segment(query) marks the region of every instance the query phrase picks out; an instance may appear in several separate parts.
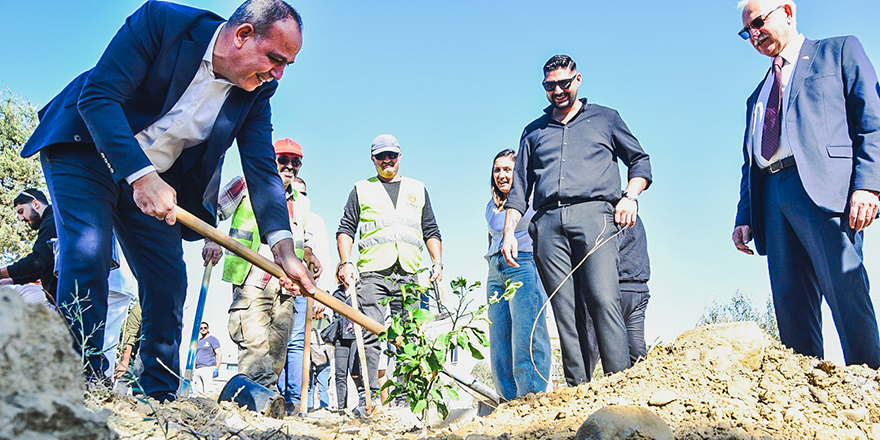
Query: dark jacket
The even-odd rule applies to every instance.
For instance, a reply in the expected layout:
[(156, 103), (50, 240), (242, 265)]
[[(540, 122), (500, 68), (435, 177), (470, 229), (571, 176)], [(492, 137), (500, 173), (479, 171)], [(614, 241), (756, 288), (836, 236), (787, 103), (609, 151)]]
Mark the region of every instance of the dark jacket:
[[(322, 337), (326, 343), (330, 343), (334, 344), (343, 340), (354, 340), (355, 336), (353, 324), (347, 317), (337, 313), (331, 323), (322, 333)], [(332, 295), (337, 299), (343, 302), (350, 307), (351, 305), (351, 298), (346, 293), (341, 284)]]
[[(78, 145), (93, 145), (102, 157), (116, 182), (151, 164), (133, 135), (148, 127), (172, 108), (191, 82), (214, 33), (224, 19), (211, 12), (162, 1), (148, 1), (127, 19), (94, 68), (76, 78), (39, 112), (40, 123), (20, 153), (26, 158), (47, 147), (74, 148)], [(175, 176), (178, 205), (210, 224), (216, 224), (216, 207), (219, 189), (220, 167), (227, 149), (236, 141), (260, 231), (289, 230), (289, 221), (284, 202), (284, 189), (276, 168), (272, 137), (270, 98), (276, 91), (277, 81), (271, 81), (250, 92), (234, 86), (218, 114), (210, 135), (205, 142), (185, 149), (167, 172)], [(189, 240), (202, 239), (198, 234), (184, 227), (183, 236)]]
[(41, 280), (44, 289), (54, 297), (55, 296), (57, 280), (54, 274), (54, 254), (49, 240), (57, 238), (57, 234), (55, 224), (52, 206), (47, 205), (42, 215), (36, 240), (33, 245), (31, 253), (7, 267), (10, 278), (17, 284), (23, 284)]

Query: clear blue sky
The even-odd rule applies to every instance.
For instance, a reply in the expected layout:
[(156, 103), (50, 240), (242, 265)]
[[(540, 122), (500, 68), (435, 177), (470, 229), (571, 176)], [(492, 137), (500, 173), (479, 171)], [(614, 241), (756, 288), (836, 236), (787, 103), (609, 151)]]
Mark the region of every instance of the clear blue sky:
[[(381, 132), (398, 137), (403, 151), (401, 173), (426, 182), (442, 233), (446, 279), (461, 275), (471, 280), (485, 279), (486, 227), (484, 217), (491, 160), (500, 149), (517, 147), (522, 128), (548, 104), (540, 85), (542, 64), (554, 53), (572, 55), (585, 79), (579, 95), (618, 110), (651, 157), (656, 182), (639, 200), (648, 233), (653, 275), (647, 321), (647, 339), (667, 341), (694, 325), (711, 295), (724, 302), (739, 288), (762, 304), (770, 292), (765, 258), (737, 253), (730, 241), (738, 189), (745, 101), (771, 63), (735, 34), (743, 26), (734, 1), (618, 1), (347, 2), (312, 0), (292, 2), (304, 17), (304, 46), (294, 65), (288, 69), (272, 102), (276, 138), (291, 137), (302, 145), (306, 154), (301, 175), (308, 183), (313, 210), (325, 218), (332, 235), (353, 182), (375, 173), (368, 158), (370, 141)], [(39, 2), (1, 2), (0, 11), (8, 37), (1, 54), (0, 85), (38, 105), (44, 104), (79, 73), (92, 67), (123, 20), (141, 4), (137, 1), (49, 1)], [(875, 63), (880, 63), (880, 31), (877, 0), (798, 1), (798, 28), (809, 39), (856, 34)], [(224, 339), (230, 287), (214, 277), (208, 314), (215, 335)], [(185, 314), (190, 321), (202, 271), (194, 258), (201, 245), (187, 245), (191, 290)], [(869, 228), (865, 251), (869, 273), (877, 284), (880, 271), (874, 227)], [(239, 3), (235, 0), (186, 0), (188, 4), (228, 16)], [(227, 160), (224, 181), (239, 172), (237, 160)], [(836, 336), (825, 343), (832, 358), (840, 356)]]

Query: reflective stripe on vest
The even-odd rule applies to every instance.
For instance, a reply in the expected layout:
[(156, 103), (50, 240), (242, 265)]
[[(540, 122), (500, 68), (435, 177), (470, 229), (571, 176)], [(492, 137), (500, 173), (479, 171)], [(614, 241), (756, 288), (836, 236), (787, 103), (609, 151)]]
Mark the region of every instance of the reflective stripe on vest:
[[(261, 245), (260, 235), (253, 209), (249, 201), (249, 195), (246, 194), (241, 200), (232, 217), (229, 235), (252, 250), (258, 251)], [(298, 196), (294, 201), (294, 209), (297, 222), (291, 224), (292, 233), (294, 241), (295, 253), (298, 258), (302, 259), (304, 254), (304, 235), (305, 229), (304, 220), (307, 216), (310, 208), (308, 200), (305, 196)], [(246, 260), (227, 251), (225, 255), (222, 279), (235, 285), (241, 285), (246, 281), (252, 265)], [(302, 222), (298, 221), (303, 218)]]
[(360, 209), (359, 231), (360, 235), (358, 246), (360, 254), (358, 265), (359, 272), (385, 270), (399, 261), (401, 268), (410, 273), (416, 272), (421, 264), (421, 254), (424, 244), (422, 233), (422, 213), (425, 202), (425, 192), (423, 183), (413, 179), (401, 177), (396, 208), (382, 184), (377, 177), (355, 183)]

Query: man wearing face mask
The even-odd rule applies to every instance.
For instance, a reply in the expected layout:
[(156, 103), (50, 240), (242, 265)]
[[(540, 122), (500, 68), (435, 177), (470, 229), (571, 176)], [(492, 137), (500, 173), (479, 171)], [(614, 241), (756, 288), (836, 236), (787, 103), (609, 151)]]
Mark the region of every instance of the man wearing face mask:
[(25, 222), (32, 229), (38, 231), (37, 238), (33, 245), (31, 253), (10, 265), (0, 268), (0, 284), (23, 284), (40, 280), (43, 289), (54, 300), (56, 292), (56, 278), (54, 274), (54, 255), (49, 242), (57, 237), (52, 207), (43, 193), (35, 188), (29, 188), (20, 192), (13, 201), (13, 207), (20, 220)]
[[(242, 258), (230, 253), (224, 261), (223, 280), (233, 285), (233, 299), (229, 309), (229, 321), (228, 328), (230, 337), (238, 346), (239, 372), (269, 389), (274, 389), (286, 359), (288, 342), (293, 328), (295, 307), (303, 311), (306, 305), (305, 296), (294, 297), (282, 289), (278, 280)], [(320, 275), (321, 265), (312, 252), (310, 241), (311, 236), (306, 222), (310, 209), (310, 201), (292, 185), (302, 165), (303, 152), (301, 146), (287, 137), (275, 142), (276, 165), (287, 195), (287, 204), (290, 227), (293, 234), (295, 254), (309, 266), (316, 277)], [(271, 259), (271, 251), (267, 244), (262, 244), (250, 193), (245, 179), (239, 176), (233, 179), (221, 192), (218, 203), (220, 220), (231, 219), (230, 236), (249, 248)], [(221, 246), (207, 239), (202, 253), (206, 264), (209, 260), (217, 264), (222, 254)]]
[(756, 252), (767, 256), (771, 287), (781, 342), (798, 353), (822, 358), (824, 354), (821, 308), (823, 297), (830, 307), (846, 364), (865, 364), (873, 368), (880, 368), (880, 338), (862, 254), (863, 232), (878, 215), (880, 183), (880, 100), (877, 75), (858, 39), (854, 36), (809, 40), (797, 31), (796, 6), (792, 0), (741, 0), (743, 29), (738, 34), (760, 53), (773, 60), (762, 81), (747, 100), (747, 126), (744, 139), (739, 203), (732, 238), (737, 250), (752, 256), (748, 243), (754, 238)]
[[(432, 262), (431, 281), (440, 281), (442, 276), (441, 239), (427, 191), (422, 182), (398, 175), (402, 156), (399, 144), (394, 136), (383, 134), (374, 139), (371, 146), (371, 159), (377, 171), (376, 176), (356, 183), (349, 196), (337, 233), (337, 245), (342, 269), (348, 278), (357, 280), (356, 286), (359, 309), (376, 322), (385, 322), (384, 306), (379, 303), (383, 297), (391, 297), (390, 308), (392, 314), (402, 313), (402, 306), (400, 285), (417, 282), (416, 272), (421, 268), (421, 252), (426, 244)], [(371, 391), (379, 390), (378, 373), (380, 346), (377, 336), (365, 331), (364, 340), (366, 348), (367, 370)], [(359, 231), (360, 235), (358, 244), (359, 256), (356, 268), (350, 257), (355, 234)], [(359, 409), (366, 404), (362, 399)]]

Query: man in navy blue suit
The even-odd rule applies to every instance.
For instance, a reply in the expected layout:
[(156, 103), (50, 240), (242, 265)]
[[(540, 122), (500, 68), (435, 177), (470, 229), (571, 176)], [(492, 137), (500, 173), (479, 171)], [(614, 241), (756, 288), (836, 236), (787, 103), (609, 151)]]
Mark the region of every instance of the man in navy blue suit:
[(107, 276), (111, 266), (111, 235), (114, 227), (139, 283), (143, 317), (141, 350), (145, 368), (140, 381), (146, 394), (162, 401), (175, 399), (186, 278), (181, 239), (195, 239), (197, 234), (175, 223), (175, 203), (214, 225), (220, 169), (226, 149), (236, 140), (260, 230), (287, 275), (281, 284), (294, 294), (299, 293), (294, 278), (310, 293), (314, 288), (306, 269), (294, 254), (282, 183), (276, 170), (271, 135), (271, 111), (269, 101), (286, 66), (293, 62), (302, 45), (301, 18), (294, 8), (280, 0), (248, 0), (226, 21), (214, 13), (170, 3), (149, 1), (126, 19), (94, 68), (77, 77), (39, 113), (42, 121), (21, 153), (26, 157), (38, 152), (54, 203), (60, 247), (58, 302), (74, 315), (78, 297), (83, 320), (71, 319), (75, 334), (88, 335), (73, 344), (87, 355), (87, 373), (96, 377), (105, 369), (105, 357), (100, 353), (107, 296)]
[(863, 231), (877, 215), (880, 184), (880, 104), (877, 75), (858, 40), (852, 36), (807, 41), (796, 29), (795, 3), (790, 0), (742, 0), (743, 39), (748, 39), (758, 52), (773, 59), (773, 65), (748, 100), (740, 199), (732, 238), (737, 249), (748, 254), (754, 254), (747, 244), (754, 237), (757, 252), (767, 255), (775, 309), (782, 342), (799, 353), (822, 358), (824, 354), (820, 307), (823, 296), (829, 306), (840, 338), (846, 363), (880, 367), (880, 340), (862, 255)]

